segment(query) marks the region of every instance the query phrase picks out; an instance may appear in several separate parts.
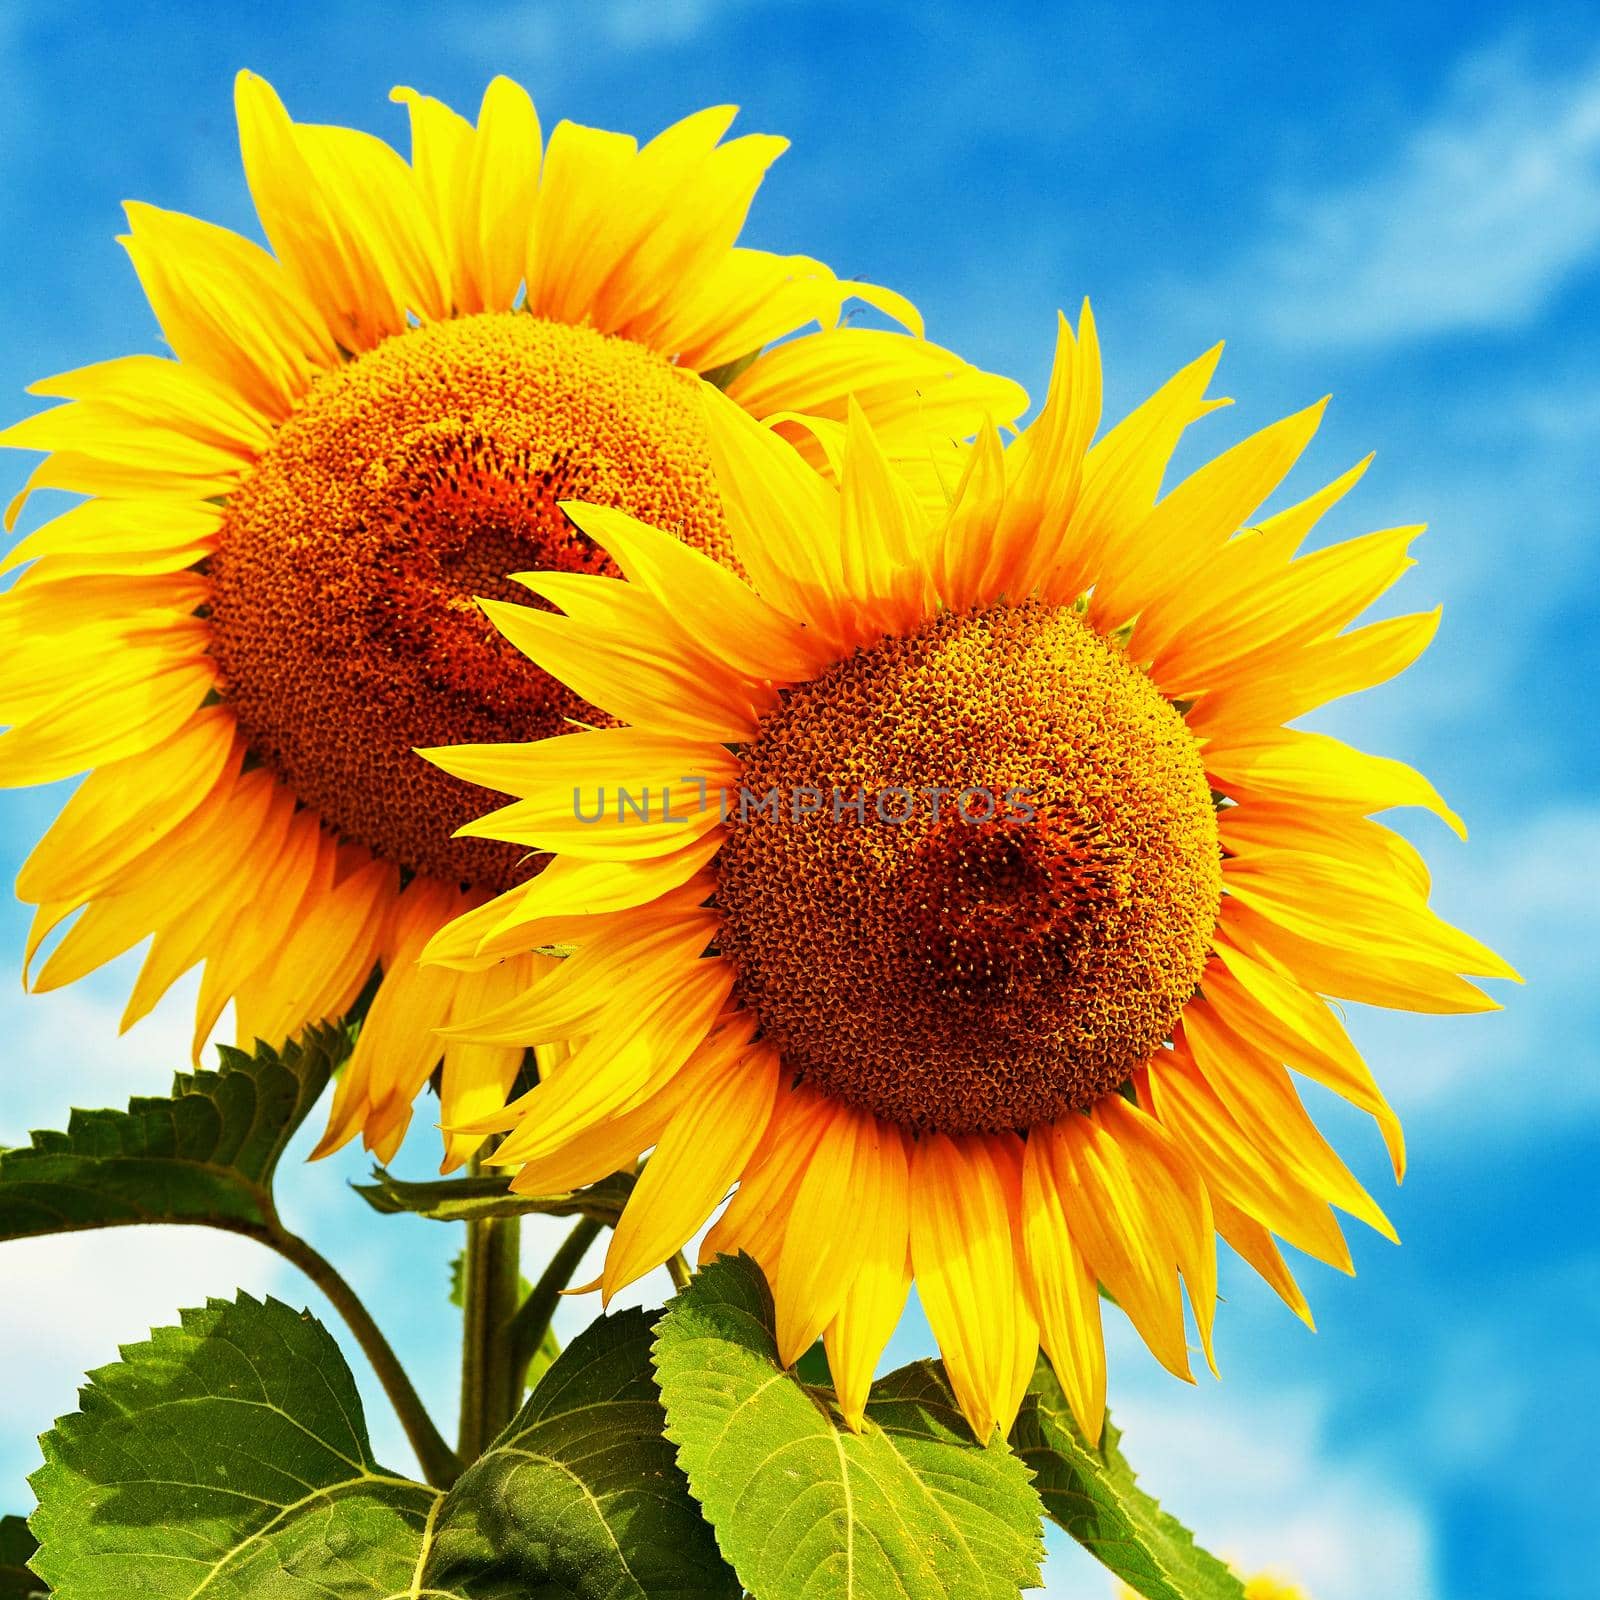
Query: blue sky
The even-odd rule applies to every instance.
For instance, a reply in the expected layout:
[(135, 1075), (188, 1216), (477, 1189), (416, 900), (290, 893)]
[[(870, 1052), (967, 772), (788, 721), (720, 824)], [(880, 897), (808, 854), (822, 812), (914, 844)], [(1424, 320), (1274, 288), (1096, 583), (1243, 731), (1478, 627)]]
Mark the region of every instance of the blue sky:
[[(1399, 684), (1328, 714), (1323, 725), (1425, 768), (1472, 825), (1469, 846), (1420, 823), (1443, 911), (1504, 950), (1530, 980), (1487, 1019), (1352, 1018), (1410, 1131), (1414, 1168), (1389, 1207), (1405, 1246), (1354, 1236), (1357, 1279), (1304, 1265), (1320, 1331), (1312, 1337), (1246, 1274), (1224, 1270), (1220, 1382), (1183, 1389), (1115, 1329), (1111, 1401), (1144, 1479), (1217, 1549), (1299, 1572), (1317, 1600), (1579, 1600), (1592, 1594), (1600, 1542), (1593, 1456), (1600, 1320), (1593, 1196), (1600, 1153), (1594, 1049), (1600, 799), (1590, 687), (1600, 666), (1595, 515), (1600, 402), (1600, 23), (1585, 7), (1367, 3), (1301, 10), (1140, 4), (1042, 7), (608, 0), (591, 5), (357, 3), (103, 6), (14, 0), (0, 21), (0, 411), (19, 414), (31, 377), (157, 343), (115, 234), (128, 196), (250, 228), (231, 122), (231, 74), (245, 64), (271, 77), (296, 115), (405, 137), (388, 88), (406, 82), (469, 108), (496, 70), (528, 85), (548, 126), (562, 116), (646, 134), (703, 103), (741, 103), (741, 125), (793, 138), (754, 211), (748, 242), (807, 252), (913, 295), (937, 338), (1042, 390), (1056, 307), (1094, 297), (1116, 411), (1220, 336), (1230, 341), (1220, 384), (1238, 403), (1195, 431), (1206, 453), (1331, 389), (1335, 405), (1296, 482), (1309, 487), (1376, 447), (1379, 459), (1329, 532), (1429, 521), (1395, 608), (1446, 607), (1439, 643)], [(23, 1507), (34, 1434), (69, 1405), (79, 1373), (180, 1306), (245, 1284), (303, 1301), (308, 1291), (262, 1251), (217, 1235), (125, 1233), (5, 1246), (0, 1282), (0, 1508)], [(0, 988), (6, 1055), (0, 1142), (63, 1119), (65, 1107), (160, 1091), (185, 1052), (184, 996), (117, 1042), (125, 968), (57, 997)], [(454, 1398), (445, 1229), (367, 1216), (342, 1187), (363, 1165), (349, 1157), (288, 1173), (286, 1209), (357, 1281), (446, 1416)], [(42, 790), (0, 796), (0, 852), (9, 875), (63, 795)], [(1319, 1096), (1314, 1105), (1374, 1192), (1391, 1199), (1376, 1136)], [(1073, 1549), (1052, 1547), (1049, 1593), (1103, 1596), (1107, 1586)], [(25, 917), (0, 907), (0, 966), (18, 960)], [(368, 1397), (375, 1432), (391, 1461), (406, 1458), (379, 1396)], [(911, 1320), (896, 1353), (925, 1352), (926, 1327)], [(0, 464), (0, 498), (22, 479), (22, 458)]]

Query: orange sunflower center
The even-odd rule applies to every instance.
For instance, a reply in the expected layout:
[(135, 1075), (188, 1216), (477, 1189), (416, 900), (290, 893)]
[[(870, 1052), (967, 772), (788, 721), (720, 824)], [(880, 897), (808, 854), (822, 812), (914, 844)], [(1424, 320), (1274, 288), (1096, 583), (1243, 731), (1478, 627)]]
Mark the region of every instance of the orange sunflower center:
[(556, 506), (567, 497), (620, 508), (725, 560), (723, 521), (692, 378), (640, 344), (510, 311), (440, 322), (398, 335), (321, 378), (230, 501), (212, 562), (214, 651), (224, 692), (256, 757), (274, 768), (329, 826), (409, 870), (496, 892), (528, 874), (523, 849), (491, 841), (452, 839), (453, 830), (494, 804), (485, 791), (446, 775), (412, 754), (415, 746), (536, 740), (600, 716), (507, 644), (480, 612), (475, 596), (532, 601), (508, 575), (526, 571), (614, 572), (607, 559)]
[(1072, 609), (1032, 601), (940, 616), (910, 637), (887, 639), (787, 693), (743, 752), (742, 794), (717, 861), (721, 948), (738, 970), (738, 992), (797, 1073), (820, 1089), (910, 1127), (955, 1133), (1020, 1128), (1087, 1105), (1119, 1084), (1164, 1041), (1199, 979), (1220, 905), (1220, 849), (1213, 801), (1196, 745), (1179, 714), (1119, 650), (1088, 629)]

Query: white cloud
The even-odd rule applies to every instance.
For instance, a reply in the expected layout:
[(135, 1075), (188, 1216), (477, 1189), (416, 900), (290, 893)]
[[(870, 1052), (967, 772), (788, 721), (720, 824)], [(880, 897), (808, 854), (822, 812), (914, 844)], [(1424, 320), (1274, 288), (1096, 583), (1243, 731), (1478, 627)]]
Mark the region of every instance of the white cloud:
[[(1315, 1600), (1371, 1600), (1376, 1595), (1431, 1600), (1434, 1595), (1432, 1540), (1427, 1517), (1403, 1484), (1387, 1479), (1367, 1464), (1335, 1456), (1327, 1450), (1322, 1405), (1310, 1390), (1226, 1394), (1215, 1384), (1176, 1394), (1168, 1383), (1162, 1390), (1122, 1397), (1115, 1406), (1126, 1449), (1146, 1489), (1198, 1535), (1203, 1545), (1247, 1573), (1267, 1571), (1295, 1582)], [(1095, 1595), (1094, 1564), (1068, 1546), (1050, 1552), (1050, 1595)]]
[[(1503, 953), (1523, 974), (1525, 986), (1490, 985), (1506, 1007), (1499, 1013), (1464, 1017), (1402, 1016), (1356, 1010), (1354, 1033), (1403, 1117), (1427, 1119), (1432, 1141), (1445, 1134), (1478, 1140), (1490, 1124), (1498, 1141), (1539, 1141), (1556, 1125), (1600, 1103), (1600, 1075), (1580, 1069), (1596, 1019), (1592, 952), (1600, 943), (1600, 808), (1576, 805), (1534, 812), (1490, 841), (1468, 845), (1455, 857), (1448, 845), (1429, 852), (1444, 869), (1435, 898), (1436, 909)], [(1565, 1060), (1560, 1095), (1541, 1092), (1538, 1063)]]
[[(138, 967), (138, 955), (120, 961), (80, 983), (49, 993), (29, 995), (18, 989), (0, 999), (0, 1025), (8, 1040), (12, 1067), (0, 1109), (0, 1146), (23, 1143), (32, 1127), (64, 1128), (70, 1107), (121, 1108), (132, 1095), (166, 1095), (175, 1071), (189, 1070), (193, 1004), (199, 976), (195, 972), (179, 982), (155, 1011), (125, 1034), (118, 1035), (119, 1020)], [(217, 1037), (232, 1038), (226, 1018)]]
[(510, 40), (519, 56), (565, 62), (575, 50), (590, 54), (600, 45), (623, 54), (668, 49), (697, 41), (727, 18), (771, 0), (606, 0), (582, 4), (529, 4), (527, 0), (508, 0), (488, 7), (479, 2), (452, 9), (447, 31), (453, 50), (470, 58), (482, 56), (501, 67)]
[(242, 1287), (257, 1295), (272, 1292), (289, 1299), (305, 1298), (290, 1269), (256, 1243), (207, 1229), (142, 1227), (8, 1242), (5, 1246), (5, 1293), (0, 1298), (0, 1344), (9, 1370), (27, 1379), (0, 1385), (0, 1478), (6, 1511), (17, 1508), (23, 1494), (19, 1479), (39, 1464), (34, 1439), (76, 1405), (75, 1394), (87, 1371), (116, 1360), (118, 1345), (143, 1340), (151, 1328), (177, 1322), (177, 1309), (203, 1305), (210, 1295), (227, 1295)]
[(601, 27), (610, 43), (622, 48), (642, 48), (656, 45), (682, 43), (696, 36), (710, 21), (717, 7), (709, 0), (611, 0), (597, 10)]
[(1285, 344), (1376, 344), (1464, 330), (1519, 325), (1534, 319), (1570, 277), (1593, 263), (1600, 248), (1600, 56), (1550, 69), (1537, 68), (1519, 39), (1463, 61), (1436, 110), (1396, 150), (1391, 161), (1335, 187), (1286, 194), (1280, 202), (1283, 219), (1276, 237), (1247, 260), (1239, 280), (1256, 285), (1267, 324)]
[[(1600, 437), (1600, 384), (1587, 372), (1580, 377), (1553, 378), (1537, 385), (1525, 384), (1499, 391), (1481, 407), (1463, 406), (1453, 421), (1462, 440), (1482, 440), (1487, 425), (1558, 448), (1582, 449), (1585, 462), (1592, 462), (1591, 452), (1595, 440)], [(1588, 516), (1583, 517), (1586, 529), (1590, 524)]]

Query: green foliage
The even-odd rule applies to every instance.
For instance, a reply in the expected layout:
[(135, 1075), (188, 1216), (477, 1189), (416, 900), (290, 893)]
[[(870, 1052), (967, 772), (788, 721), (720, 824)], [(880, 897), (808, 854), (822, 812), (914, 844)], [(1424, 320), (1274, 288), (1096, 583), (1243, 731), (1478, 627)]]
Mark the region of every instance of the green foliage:
[(707, 382), (723, 390), (750, 368), (763, 352), (759, 348), (719, 366), (705, 370), (701, 375)]
[(437, 1491), (385, 1471), (373, 1459), (356, 1386), (335, 1342), (316, 1321), (275, 1300), (260, 1302), (241, 1294), (235, 1302), (215, 1300), (122, 1352), (123, 1360), (92, 1373), (80, 1407), (41, 1440), (46, 1463), (31, 1479), (40, 1504), (32, 1523), (41, 1543), (35, 1565), (61, 1600), (120, 1600), (131, 1595), (178, 1600), (203, 1590), (210, 1600), (239, 1600), (270, 1593), (280, 1600), (364, 1599), (409, 1592)]
[(373, 1208), (385, 1214), (409, 1213), (449, 1223), (540, 1214), (567, 1217), (588, 1216), (608, 1225), (616, 1222), (633, 1187), (633, 1175), (620, 1173), (580, 1190), (544, 1196), (513, 1194), (508, 1188), (507, 1176), (479, 1176), (427, 1181), (401, 1180), (378, 1166), (371, 1183), (353, 1186)]
[(597, 1321), (556, 1361), (514, 1422), (447, 1494), (384, 1470), (373, 1458), (358, 1393), (335, 1342), (314, 1319), (279, 1302), (241, 1297), (191, 1312), (92, 1375), (78, 1412), (61, 1420), (43, 1442), (46, 1464), (34, 1477), (40, 1570), (63, 1600), (123, 1600), (128, 1595), (216, 1600), (381, 1600), (425, 1594), (435, 1600), (517, 1600), (540, 1593), (582, 1600), (734, 1600), (739, 1591), (674, 1462), (650, 1368), (651, 1323), (637, 1311)]
[(0, 1516), (0, 1600), (28, 1600), (46, 1593), (43, 1581), (34, 1575), (27, 1564), (37, 1548), (37, 1543), (23, 1518), (13, 1515)]
[(523, 1380), (528, 1389), (535, 1388), (560, 1356), (562, 1349), (559, 1338), (552, 1327), (546, 1326), (539, 1343), (530, 1356)]
[(561, 1354), (510, 1426), (452, 1490), (441, 1511), (424, 1577), (429, 1590), (474, 1597), (573, 1596), (579, 1600), (736, 1599), (740, 1586), (720, 1557), (663, 1435), (665, 1420), (649, 1366), (652, 1322), (636, 1310), (598, 1319)]
[(1036, 1485), (1051, 1518), (1146, 1600), (1243, 1600), (1243, 1584), (1224, 1564), (1197, 1546), (1189, 1532), (1140, 1489), (1118, 1446), (1119, 1435), (1108, 1420), (1100, 1446), (1090, 1447), (1072, 1418), (1063, 1393), (1047, 1362), (1041, 1358), (1012, 1436), (1012, 1445), (1034, 1473)]
[(31, 1146), (0, 1152), (0, 1240), (137, 1223), (204, 1223), (258, 1234), (276, 1225), (270, 1184), (284, 1149), (318, 1097), (345, 1045), (343, 1031), (319, 1028), (279, 1053), (260, 1045), (253, 1055), (223, 1047), (219, 1070), (177, 1075), (171, 1098), (137, 1098), (124, 1110), (73, 1111), (67, 1131), (33, 1133)]
[(1008, 1600), (1038, 1581), (1042, 1550), (1040, 1506), (1024, 1468), (1001, 1440), (982, 1448), (973, 1440), (936, 1363), (917, 1363), (876, 1384), (862, 1433), (845, 1429), (829, 1391), (802, 1383), (778, 1366), (772, 1303), (761, 1273), (747, 1257), (720, 1259), (702, 1271), (675, 1300), (660, 1325), (654, 1353), (670, 1439), (725, 1553), (756, 1600)]

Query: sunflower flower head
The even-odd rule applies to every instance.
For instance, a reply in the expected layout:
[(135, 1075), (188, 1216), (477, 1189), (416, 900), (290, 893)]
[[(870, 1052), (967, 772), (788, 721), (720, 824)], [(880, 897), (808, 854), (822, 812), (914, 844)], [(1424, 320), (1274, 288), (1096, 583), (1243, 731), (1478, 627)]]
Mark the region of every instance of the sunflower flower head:
[(1185, 369), (1100, 440), (1100, 356), (1088, 307), (1076, 332), (1063, 320), (1049, 400), (1012, 446), (982, 432), (946, 513), (931, 518), (859, 410), (847, 420), (836, 481), (819, 476), (723, 395), (704, 396), (730, 541), (753, 588), (688, 545), (611, 508), (569, 508), (626, 575), (528, 578), (551, 611), (490, 602), (500, 631), (618, 725), (541, 743), (429, 751), (446, 771), (519, 798), (466, 831), (553, 855), (549, 866), (435, 937), (428, 958), (472, 972), (541, 944), (575, 948), (553, 972), (451, 1036), (489, 1045), (574, 1039), (573, 1058), (482, 1126), (507, 1132), (494, 1157), (531, 1191), (591, 1181), (653, 1149), (609, 1248), (602, 1286), (611, 1293), (684, 1244), (738, 1184), (702, 1249), (752, 1253), (771, 1282), (784, 1361), (824, 1337), (843, 1415), (859, 1425), (870, 1378), (914, 1279), (958, 1397), (980, 1439), (1011, 1424), (1042, 1342), (1087, 1435), (1098, 1438), (1104, 1409), (1103, 1286), (1171, 1372), (1190, 1377), (1183, 1290), (1210, 1360), (1218, 1232), (1309, 1320), (1273, 1236), (1347, 1270), (1351, 1259), (1331, 1207), (1393, 1231), (1304, 1113), (1289, 1070), (1330, 1087), (1376, 1118), (1400, 1172), (1400, 1127), (1329, 1004), (1329, 996), (1439, 1012), (1493, 1005), (1462, 973), (1511, 976), (1500, 958), (1432, 914), (1418, 854), (1371, 813), (1416, 804), (1456, 821), (1429, 783), (1406, 767), (1283, 724), (1328, 699), (1393, 675), (1426, 646), (1434, 614), (1343, 630), (1407, 568), (1411, 528), (1297, 555), (1303, 539), (1361, 469), (1264, 521), (1250, 521), (1313, 436), (1319, 405), (1248, 437), (1158, 498), (1163, 470), (1184, 429), (1206, 412), (1215, 351)]
[[(418, 1091), (441, 1063), (445, 1121), (457, 1126), (498, 1108), (524, 1062), (523, 1045), (442, 1044), (434, 1030), (496, 1006), (531, 983), (544, 963), (531, 954), (462, 975), (416, 968), (420, 949), (450, 919), (527, 880), (540, 865), (522, 846), (455, 833), (492, 802), (480, 787), (417, 761), (414, 746), (537, 739), (607, 717), (486, 624), (477, 599), (512, 600), (514, 572), (616, 575), (613, 559), (558, 508), (569, 498), (639, 517), (714, 562), (734, 561), (700, 391), (714, 383), (820, 471), (855, 394), (931, 504), (984, 416), (1016, 417), (1026, 397), (923, 340), (915, 308), (887, 289), (839, 280), (823, 263), (737, 243), (752, 198), (785, 141), (762, 135), (727, 138), (733, 108), (696, 112), (649, 142), (562, 122), (545, 142), (531, 99), (506, 78), (491, 83), (475, 123), (410, 88), (411, 158), (356, 130), (294, 123), (268, 84), (245, 72), (235, 94), (244, 169), (270, 252), (220, 227), (143, 204), (130, 204), (126, 247), (173, 356), (129, 355), (41, 382), (34, 392), (68, 402), (0, 433), (0, 444), (47, 452), (11, 511), (41, 487), (88, 497), (20, 542), (6, 565), (28, 569), (0, 602), (7, 665), (0, 677), (0, 783), (26, 784), (90, 774), (23, 869), (18, 892), (39, 908), (27, 952), (77, 913), (33, 980), (43, 989), (70, 981), (151, 938), (124, 1022), (145, 1014), (180, 974), (202, 964), (196, 1048), (232, 1001), (241, 1038), (280, 1042), (310, 1023), (344, 1014), (381, 971), (322, 1149), (360, 1135), (387, 1160), (401, 1141)], [(850, 299), (884, 312), (907, 332), (840, 325)], [(448, 1137), (447, 1165), (466, 1159), (477, 1138)]]

